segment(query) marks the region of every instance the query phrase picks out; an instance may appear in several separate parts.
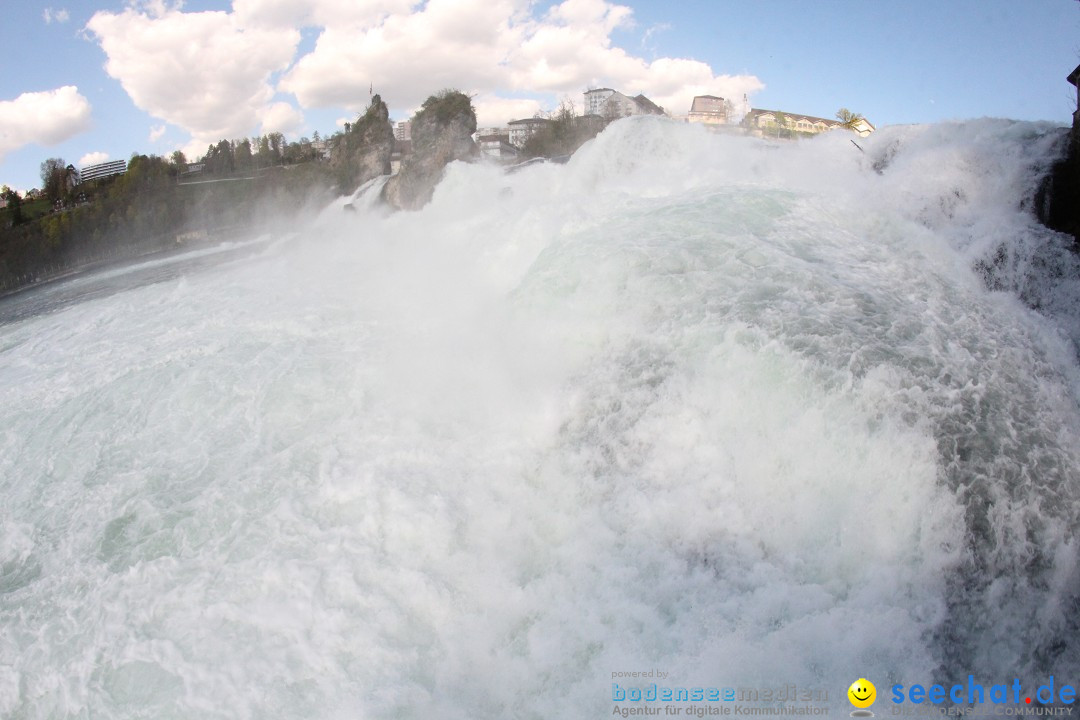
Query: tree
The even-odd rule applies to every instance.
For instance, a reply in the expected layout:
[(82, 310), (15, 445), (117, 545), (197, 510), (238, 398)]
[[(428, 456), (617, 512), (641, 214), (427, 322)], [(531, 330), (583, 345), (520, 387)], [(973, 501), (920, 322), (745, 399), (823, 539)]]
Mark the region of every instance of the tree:
[(186, 171), (187, 165), (187, 160), (185, 154), (180, 150), (175, 150), (170, 157), (171, 161), (174, 166), (177, 173), (180, 174)]
[(275, 163), (280, 163), (285, 142), (284, 136), (280, 132), (275, 132), (268, 135), (270, 150), (271, 155)]
[(40, 172), (44, 194), (51, 205), (62, 199), (66, 190), (67, 162), (60, 158), (50, 158), (41, 163)]
[(841, 122), (841, 126), (852, 131), (857, 131), (859, 125), (864, 121), (864, 117), (860, 114), (852, 112), (846, 108), (840, 108), (836, 114), (836, 118)]
[(253, 156), (250, 141), (245, 138), (241, 141), (236, 143), (234, 151), (235, 162), (236, 168), (243, 171), (250, 169), (253, 163)]
[(577, 115), (573, 102), (564, 98), (559, 108), (547, 117), (549, 121), (529, 136), (524, 144), (523, 151), (527, 157), (552, 157), (570, 155), (586, 142), (594, 137), (602, 128), (604, 121), (593, 116), (584, 117)]
[(218, 144), (209, 146), (204, 162), (206, 171), (212, 173), (225, 174), (234, 172), (235, 166), (235, 162), (233, 148), (231, 144), (228, 140), (221, 140)]
[(22, 200), (18, 193), (5, 184), (0, 191), (0, 198), (6, 201), (8, 210), (12, 225), (18, 225), (23, 222), (22, 207)]
[(777, 131), (777, 138), (781, 138), (781, 131), (786, 130), (788, 125), (789, 121), (786, 115), (781, 112), (777, 112), (775, 116), (776, 117)]

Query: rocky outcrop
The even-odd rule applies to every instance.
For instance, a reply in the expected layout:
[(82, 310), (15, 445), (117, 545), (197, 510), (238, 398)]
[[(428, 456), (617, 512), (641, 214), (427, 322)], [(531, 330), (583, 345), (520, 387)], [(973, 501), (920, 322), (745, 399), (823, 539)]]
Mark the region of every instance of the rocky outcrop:
[(1075, 248), (1080, 249), (1080, 128), (1073, 128), (1064, 158), (1055, 164), (1043, 181), (1036, 198), (1036, 206), (1040, 221), (1049, 228), (1072, 235), (1076, 243)]
[(471, 136), (476, 130), (476, 116), (469, 97), (458, 91), (445, 91), (439, 95), (429, 97), (412, 120), (411, 131), (413, 153), (404, 158), (399, 172), (388, 180), (382, 191), (382, 199), (392, 207), (405, 210), (417, 210), (429, 202), (447, 164), (456, 160), (470, 161), (476, 158), (478, 150)]
[(360, 186), (378, 176), (391, 174), (391, 156), (394, 146), (394, 135), (387, 106), (377, 94), (372, 97), (366, 112), (342, 134), (332, 149), (330, 160), (331, 167), (338, 181), (339, 188), (343, 194), (351, 194)]

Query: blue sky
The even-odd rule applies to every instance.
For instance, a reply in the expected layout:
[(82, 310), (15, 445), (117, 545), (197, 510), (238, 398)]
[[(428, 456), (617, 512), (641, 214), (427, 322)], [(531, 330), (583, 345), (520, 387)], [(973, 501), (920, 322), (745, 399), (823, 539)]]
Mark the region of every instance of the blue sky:
[(553, 107), (564, 96), (580, 102), (582, 89), (599, 85), (651, 96), (673, 113), (685, 113), (693, 94), (708, 93), (737, 98), (748, 93), (751, 106), (829, 117), (842, 105), (861, 113), (877, 125), (934, 122), (985, 116), (1069, 123), (1076, 93), (1064, 78), (1080, 61), (1080, 3), (1075, 0), (873, 0), (644, 2), (481, 0), (159, 0), (51, 0), (6, 4), (0, 32), (0, 182), (22, 190), (39, 185), (39, 164), (55, 156), (77, 165), (84, 159), (128, 158), (133, 152), (167, 155), (177, 148), (198, 156), (209, 142), (278, 130), (292, 138), (331, 133), (365, 106), (371, 84), (389, 103), (395, 118), (404, 118), (430, 93), (451, 85), (473, 93), (482, 124), (495, 124)]

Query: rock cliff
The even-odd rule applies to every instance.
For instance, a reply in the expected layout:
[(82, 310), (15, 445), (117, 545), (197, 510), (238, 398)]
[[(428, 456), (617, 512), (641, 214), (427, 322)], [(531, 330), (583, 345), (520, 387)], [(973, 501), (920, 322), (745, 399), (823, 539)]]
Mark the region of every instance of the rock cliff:
[(394, 146), (394, 135), (387, 106), (376, 93), (363, 115), (344, 132), (331, 151), (330, 164), (343, 194), (350, 194), (363, 184), (380, 175), (389, 175), (391, 171), (390, 161)]
[(473, 160), (479, 152), (471, 136), (476, 130), (476, 116), (469, 97), (458, 91), (445, 91), (439, 95), (429, 97), (412, 120), (411, 131), (413, 153), (404, 158), (399, 172), (388, 180), (382, 191), (382, 199), (392, 207), (405, 210), (417, 210), (430, 201), (435, 187), (442, 178), (445, 166), (455, 160)]
[(1072, 235), (1076, 244), (1074, 248), (1080, 250), (1080, 127), (1074, 127), (1066, 146), (1063, 158), (1055, 164), (1044, 179), (1036, 197), (1036, 206), (1040, 221), (1049, 228)]

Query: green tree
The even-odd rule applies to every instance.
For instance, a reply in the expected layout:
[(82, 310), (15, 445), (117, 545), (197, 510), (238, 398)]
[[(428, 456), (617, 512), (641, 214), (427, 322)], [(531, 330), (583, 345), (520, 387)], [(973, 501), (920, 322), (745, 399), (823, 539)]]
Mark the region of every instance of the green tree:
[(22, 200), (18, 193), (5, 184), (0, 191), (0, 198), (7, 202), (7, 208), (12, 225), (19, 225), (23, 222), (22, 207)]
[(235, 145), (234, 152), (235, 165), (238, 170), (247, 170), (251, 168), (254, 161), (249, 140), (245, 138)]
[(285, 141), (284, 137), (281, 133), (276, 132), (268, 134), (270, 153), (273, 160), (274, 164), (279, 164), (282, 158)]
[(50, 158), (41, 163), (40, 174), (44, 194), (51, 205), (62, 199), (66, 190), (66, 185), (67, 165), (62, 158)]
[(570, 155), (599, 132), (604, 123), (603, 119), (592, 116), (583, 117), (578, 115), (572, 101), (564, 99), (557, 110), (548, 117), (549, 122), (537, 130), (526, 140), (523, 151), (527, 157), (552, 157)]
[(178, 175), (186, 171), (188, 163), (185, 154), (180, 150), (176, 150), (171, 154), (170, 159)]
[(235, 168), (235, 161), (233, 148), (231, 144), (228, 140), (222, 140), (215, 145), (209, 146), (204, 161), (206, 171), (211, 173), (224, 174), (232, 173)]
[(840, 108), (837, 112), (835, 117), (841, 122), (841, 126), (852, 131), (856, 131), (859, 124), (863, 122), (864, 118), (861, 114), (855, 113), (845, 108)]
[(776, 118), (776, 124), (777, 128), (775, 137), (780, 138), (782, 132), (786, 132), (789, 121), (788, 117), (783, 112), (778, 112), (775, 114)]

